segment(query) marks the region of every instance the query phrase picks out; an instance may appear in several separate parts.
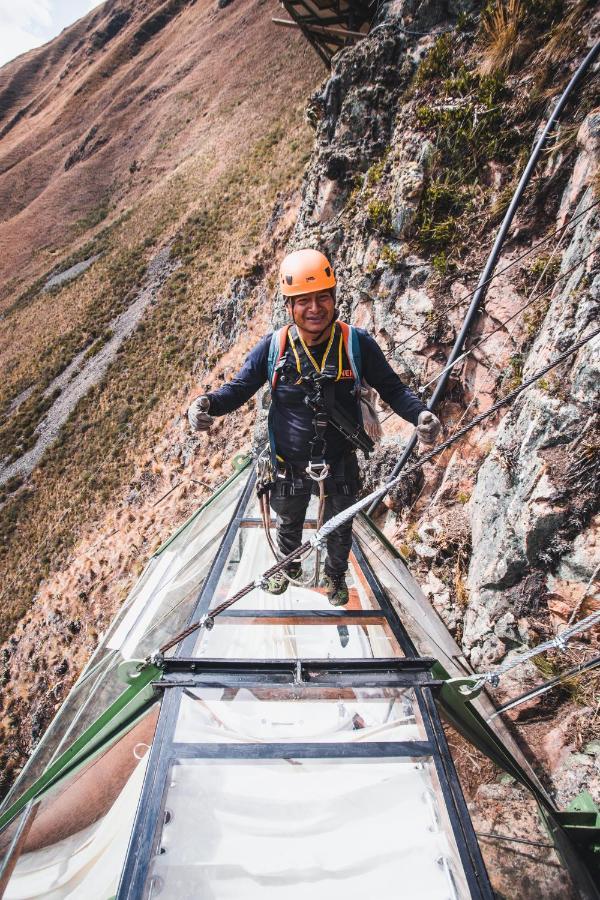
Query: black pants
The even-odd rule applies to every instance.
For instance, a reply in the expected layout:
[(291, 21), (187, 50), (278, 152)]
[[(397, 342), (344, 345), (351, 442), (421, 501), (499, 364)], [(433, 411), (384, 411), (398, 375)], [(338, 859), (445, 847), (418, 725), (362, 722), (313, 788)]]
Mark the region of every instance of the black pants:
[[(294, 477), (289, 471), (284, 478), (278, 478), (271, 494), (271, 507), (277, 515), (277, 541), (281, 553), (287, 555), (302, 544), (302, 531), (311, 494), (318, 493), (318, 485), (305, 477)], [(355, 455), (346, 459), (341, 474), (335, 474), (325, 480), (325, 491), (324, 522), (355, 503), (360, 485), (358, 466)], [(325, 563), (325, 572), (332, 577), (346, 573), (352, 540), (352, 519), (330, 534), (327, 539), (327, 559)]]

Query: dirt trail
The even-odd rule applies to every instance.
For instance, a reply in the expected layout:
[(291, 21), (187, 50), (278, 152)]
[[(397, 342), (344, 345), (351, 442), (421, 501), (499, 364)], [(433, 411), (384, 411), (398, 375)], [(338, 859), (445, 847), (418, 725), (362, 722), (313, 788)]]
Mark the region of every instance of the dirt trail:
[(112, 321), (109, 328), (113, 335), (100, 350), (86, 360), (87, 350), (80, 352), (46, 390), (45, 397), (58, 390), (62, 391), (36, 429), (38, 439), (34, 447), (14, 462), (0, 466), (0, 485), (16, 476), (26, 477), (39, 462), (45, 452), (56, 440), (62, 427), (80, 400), (92, 387), (101, 381), (123, 342), (136, 328), (147, 306), (154, 301), (167, 278), (175, 271), (179, 264), (170, 258), (170, 244), (160, 250), (149, 264), (144, 283), (129, 307)]

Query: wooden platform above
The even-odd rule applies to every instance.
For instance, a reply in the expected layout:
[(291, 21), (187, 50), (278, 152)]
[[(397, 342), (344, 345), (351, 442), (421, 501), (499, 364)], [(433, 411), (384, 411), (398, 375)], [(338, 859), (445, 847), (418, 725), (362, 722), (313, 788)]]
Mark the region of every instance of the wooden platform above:
[(280, 0), (281, 5), (288, 14), (289, 19), (273, 18), (273, 22), (278, 26), (300, 29), (326, 65), (330, 67), (332, 56), (342, 48), (353, 44), (368, 34), (379, 4), (373, 0)]

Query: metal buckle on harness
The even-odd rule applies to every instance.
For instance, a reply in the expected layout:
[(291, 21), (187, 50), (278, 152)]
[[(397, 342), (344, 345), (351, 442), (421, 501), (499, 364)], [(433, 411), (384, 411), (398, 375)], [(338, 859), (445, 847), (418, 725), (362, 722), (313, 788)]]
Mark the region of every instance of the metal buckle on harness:
[(260, 498), (263, 494), (269, 491), (274, 483), (275, 477), (271, 456), (269, 449), (265, 448), (259, 456), (257, 460), (256, 471), (257, 469), (256, 488), (257, 496)]
[(313, 481), (318, 482), (324, 481), (329, 475), (329, 471), (330, 469), (329, 464), (323, 461), (319, 462), (314, 462), (311, 460), (305, 470), (308, 475)]

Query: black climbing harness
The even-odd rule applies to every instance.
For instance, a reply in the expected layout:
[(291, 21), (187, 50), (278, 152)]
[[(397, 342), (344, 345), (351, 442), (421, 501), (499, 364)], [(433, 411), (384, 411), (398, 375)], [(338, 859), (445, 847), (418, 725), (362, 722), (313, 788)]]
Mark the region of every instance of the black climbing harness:
[[(336, 403), (335, 392), (336, 383), (341, 379), (343, 370), (343, 335), (338, 325), (334, 324), (321, 364), (318, 363), (302, 339), (295, 325), (288, 332), (289, 347), (277, 365), (276, 370), (282, 382), (300, 386), (305, 392), (304, 402), (313, 413), (313, 437), (309, 444), (310, 453), (308, 466), (317, 481), (325, 464), (326, 446), (325, 433), (328, 425), (335, 427), (355, 449), (360, 449), (367, 457), (375, 446), (358, 419), (354, 420)], [(357, 406), (361, 384), (355, 383), (355, 391)]]
[[(307, 478), (318, 486), (319, 502), (317, 517), (317, 528), (323, 525), (325, 497), (325, 482), (331, 475), (331, 468), (326, 459), (327, 445), (325, 435), (328, 425), (333, 425), (348, 441), (354, 449), (361, 449), (367, 456), (374, 447), (374, 443), (358, 421), (354, 421), (335, 403), (335, 385), (341, 379), (343, 370), (343, 336), (338, 324), (333, 327), (320, 365), (305, 344), (295, 325), (288, 332), (289, 346), (276, 367), (276, 372), (283, 383), (299, 385), (305, 392), (304, 402), (312, 412), (313, 436), (308, 446), (309, 456), (303, 473), (303, 465), (292, 466), (278, 459), (274, 464), (268, 446), (260, 455), (257, 462), (257, 474), (256, 489), (259, 500), (263, 524), (268, 543), (276, 560), (281, 559), (271, 533), (270, 494), (278, 479), (291, 480), (291, 494), (297, 488), (303, 490)], [(308, 581), (299, 581), (289, 578), (292, 583), (307, 587), (310, 582), (317, 584), (319, 576), (320, 553), (317, 548), (314, 576)], [(356, 384), (355, 391), (360, 391), (360, 384)]]

